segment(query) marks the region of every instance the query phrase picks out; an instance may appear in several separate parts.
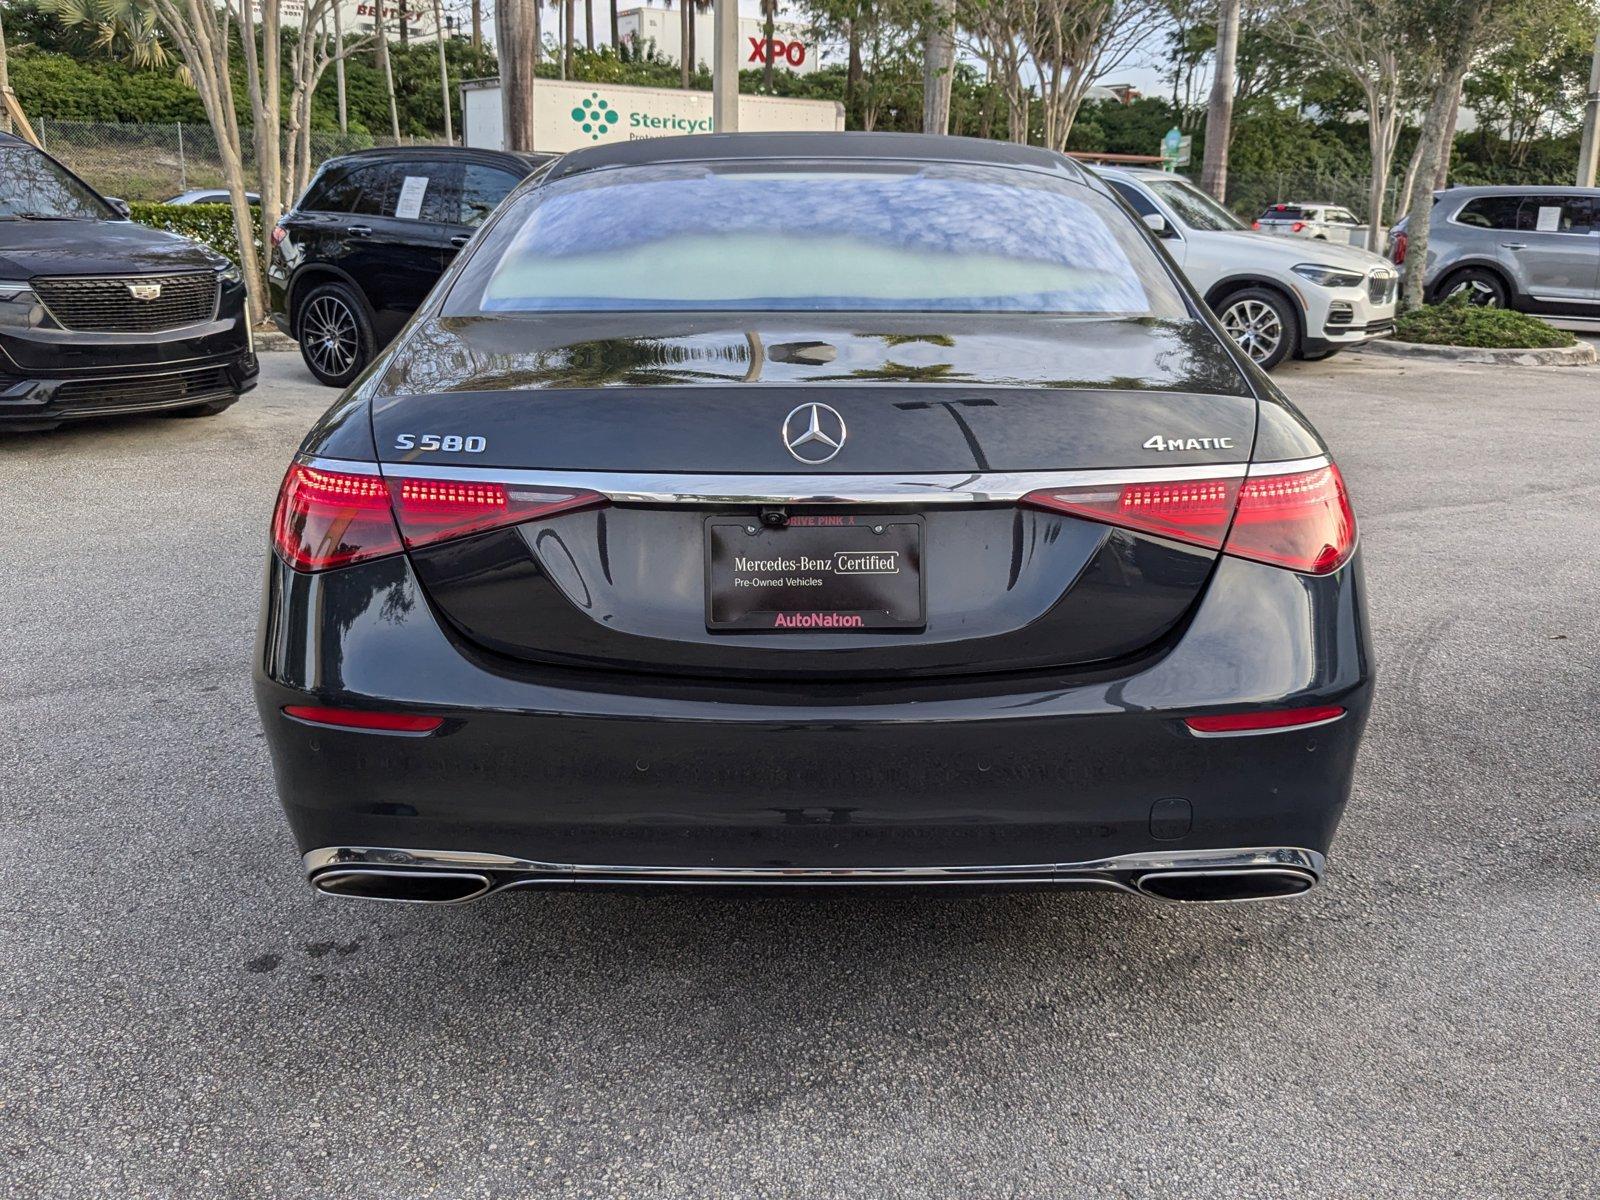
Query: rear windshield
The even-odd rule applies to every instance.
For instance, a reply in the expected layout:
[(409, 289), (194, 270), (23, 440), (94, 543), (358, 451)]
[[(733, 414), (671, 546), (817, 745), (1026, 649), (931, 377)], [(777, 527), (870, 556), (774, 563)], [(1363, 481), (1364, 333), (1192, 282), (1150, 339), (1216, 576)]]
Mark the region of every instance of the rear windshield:
[(445, 311), (450, 314), (576, 310), (959, 311), (1186, 316), (1181, 296), (1125, 212), (1084, 185), (1022, 170), (969, 165), (809, 164), (661, 165), (588, 173), (538, 188), (515, 202), (484, 240), (453, 289)]
[(98, 196), (44, 154), (25, 146), (0, 146), (0, 220), (50, 219), (59, 220), (106, 220), (113, 214)]
[(1303, 218), (1305, 214), (1302, 207), (1295, 205), (1270, 205), (1262, 214), (1260, 220), (1295, 220)]

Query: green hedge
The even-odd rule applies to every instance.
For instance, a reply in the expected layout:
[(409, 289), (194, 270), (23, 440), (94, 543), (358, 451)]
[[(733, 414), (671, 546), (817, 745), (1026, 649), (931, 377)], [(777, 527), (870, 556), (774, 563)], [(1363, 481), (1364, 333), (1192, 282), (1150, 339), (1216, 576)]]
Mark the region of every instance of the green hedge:
[[(184, 236), (216, 250), (238, 263), (239, 255), (231, 206), (225, 204), (172, 205), (139, 202), (130, 205), (132, 218), (137, 222)], [(259, 209), (252, 208), (254, 222), (259, 226)], [(262, 253), (257, 229), (257, 251)]]
[(1510, 310), (1471, 305), (1463, 294), (1438, 305), (1423, 306), (1403, 313), (1397, 319), (1394, 337), (1398, 341), (1426, 344), (1484, 348), (1555, 348), (1572, 346), (1577, 340), (1573, 335), (1531, 315)]

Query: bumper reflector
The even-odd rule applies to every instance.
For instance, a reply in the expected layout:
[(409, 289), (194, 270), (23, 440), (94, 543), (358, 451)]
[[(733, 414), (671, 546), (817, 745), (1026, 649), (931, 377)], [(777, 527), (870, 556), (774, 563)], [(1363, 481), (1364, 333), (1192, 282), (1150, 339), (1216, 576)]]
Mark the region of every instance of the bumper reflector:
[(1244, 733), (1292, 728), (1331, 721), (1343, 715), (1345, 711), (1341, 706), (1318, 706), (1294, 709), (1189, 717), (1185, 719), (1186, 726), (1195, 733), (1204, 734)]
[(431, 732), (443, 725), (443, 718), (405, 713), (391, 713), (317, 706), (290, 705), (282, 709), (286, 715), (305, 722), (339, 728), (418, 734)]

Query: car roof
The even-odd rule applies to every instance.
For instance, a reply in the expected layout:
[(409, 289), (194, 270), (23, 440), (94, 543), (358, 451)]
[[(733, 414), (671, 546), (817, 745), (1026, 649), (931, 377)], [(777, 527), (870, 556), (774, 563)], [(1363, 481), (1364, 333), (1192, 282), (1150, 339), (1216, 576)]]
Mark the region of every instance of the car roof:
[(1539, 194), (1558, 195), (1600, 196), (1600, 187), (1581, 187), (1570, 185), (1523, 184), (1519, 185), (1479, 185), (1452, 187), (1434, 192), (1437, 200), (1486, 196)]
[(1155, 168), (1136, 167), (1096, 166), (1092, 168), (1094, 173), (1103, 177), (1116, 176), (1138, 180), (1176, 179), (1185, 182), (1190, 182), (1187, 177)]
[(747, 161), (763, 159), (884, 160), (966, 163), (1023, 167), (1084, 179), (1081, 169), (1064, 156), (1040, 148), (984, 139), (910, 133), (821, 132), (703, 134), (620, 142), (581, 149), (564, 155), (546, 178), (553, 180), (592, 170), (617, 167), (690, 162)]
[(432, 158), (446, 158), (512, 160), (528, 171), (558, 156), (550, 153), (522, 153), (484, 148), (447, 145), (415, 144), (413, 145), (372, 147), (354, 151), (331, 159), (327, 165), (352, 161), (407, 161), (422, 155)]

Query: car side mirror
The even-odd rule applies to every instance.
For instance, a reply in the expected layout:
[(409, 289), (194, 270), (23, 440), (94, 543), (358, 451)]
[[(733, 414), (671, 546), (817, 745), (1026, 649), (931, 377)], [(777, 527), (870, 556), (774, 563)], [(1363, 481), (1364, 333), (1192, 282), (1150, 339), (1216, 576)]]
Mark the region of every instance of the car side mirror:
[(1174, 232), (1163, 215), (1157, 213), (1145, 214), (1142, 219), (1146, 226), (1159, 237), (1170, 238), (1174, 236)]
[(105, 197), (106, 201), (117, 214), (120, 219), (131, 220), (131, 208), (126, 200), (115, 197)]

